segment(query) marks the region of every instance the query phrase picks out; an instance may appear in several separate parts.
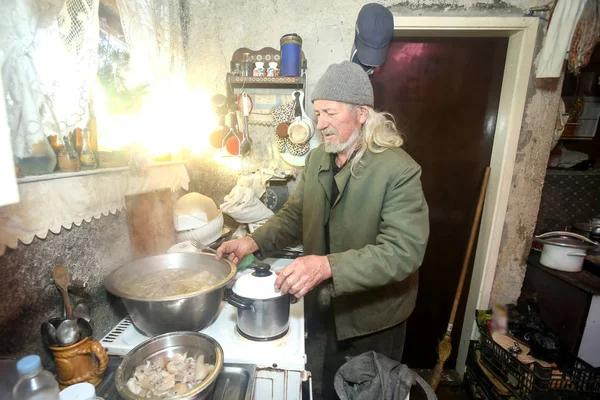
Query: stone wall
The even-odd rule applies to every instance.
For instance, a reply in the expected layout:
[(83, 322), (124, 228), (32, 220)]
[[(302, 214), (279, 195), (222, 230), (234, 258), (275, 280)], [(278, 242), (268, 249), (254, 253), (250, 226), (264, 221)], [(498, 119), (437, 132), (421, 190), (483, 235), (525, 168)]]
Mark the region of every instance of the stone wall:
[[(126, 315), (122, 302), (105, 291), (102, 282), (105, 276), (117, 266), (125, 264), (131, 260), (131, 250), (128, 232), (126, 214), (122, 212), (83, 223), (68, 230), (63, 228), (59, 234), (49, 233), (46, 239), (35, 238), (31, 244), (27, 245), (20, 243), (17, 249), (7, 249), (5, 254), (0, 257), (0, 269), (4, 275), (0, 282), (0, 355), (7, 357), (19, 357), (29, 354), (37, 354), (42, 356), (47, 366), (49, 362), (49, 354), (42, 344), (40, 334), (40, 324), (45, 320), (63, 315), (63, 301), (60, 293), (54, 284), (52, 276), (53, 268), (57, 265), (62, 265), (68, 268), (71, 280), (85, 283), (88, 287), (82, 294), (89, 299), (92, 313), (91, 317), (95, 340), (100, 339), (117, 323)], [(80, 297), (72, 294), (71, 299), (74, 303)]]

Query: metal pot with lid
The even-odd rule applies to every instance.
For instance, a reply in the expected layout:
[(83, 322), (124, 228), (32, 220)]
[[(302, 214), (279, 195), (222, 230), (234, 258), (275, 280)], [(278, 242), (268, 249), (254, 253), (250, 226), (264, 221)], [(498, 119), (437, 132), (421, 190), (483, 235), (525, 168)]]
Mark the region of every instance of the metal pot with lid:
[(255, 271), (242, 275), (233, 286), (232, 292), (227, 295), (227, 301), (237, 309), (237, 329), (240, 334), (248, 339), (265, 341), (280, 338), (286, 334), (289, 326), (290, 305), (291, 295), (283, 294), (275, 289), (276, 274), (271, 269), (269, 265), (264, 263), (256, 263), (251, 266)]
[(579, 272), (582, 268), (584, 259), (588, 251), (598, 248), (598, 243), (593, 241), (586, 237), (572, 232), (557, 231), (542, 234), (535, 237), (534, 240), (544, 244), (540, 260), (540, 264), (552, 269), (569, 272)]

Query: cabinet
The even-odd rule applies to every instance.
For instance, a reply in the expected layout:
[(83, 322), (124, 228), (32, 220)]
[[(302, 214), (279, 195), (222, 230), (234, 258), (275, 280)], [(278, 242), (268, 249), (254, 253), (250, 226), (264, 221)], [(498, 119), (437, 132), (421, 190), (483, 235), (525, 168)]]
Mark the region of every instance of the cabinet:
[(586, 265), (581, 272), (571, 273), (558, 271), (547, 268), (540, 264), (540, 253), (535, 251), (530, 254), (527, 263), (527, 270), (522, 289), (522, 296), (535, 296), (539, 305), (541, 317), (551, 330), (557, 334), (565, 348), (594, 367), (600, 367), (600, 347), (598, 343), (600, 336), (600, 277), (587, 268), (599, 268), (590, 263)]

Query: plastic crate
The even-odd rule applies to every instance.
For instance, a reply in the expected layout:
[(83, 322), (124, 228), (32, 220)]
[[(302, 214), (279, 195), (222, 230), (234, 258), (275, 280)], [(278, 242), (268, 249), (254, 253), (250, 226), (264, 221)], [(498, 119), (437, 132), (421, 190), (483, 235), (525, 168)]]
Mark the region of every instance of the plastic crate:
[[(488, 330), (480, 329), (481, 355), (482, 362), (500, 379), (504, 381), (508, 389), (517, 397), (524, 400), (565, 400), (569, 399), (586, 400), (600, 400), (600, 372), (582, 360), (572, 355), (566, 355), (558, 368), (544, 367), (537, 363), (525, 364), (521, 362), (493, 340)], [(553, 375), (553, 371), (559, 370), (560, 374)]]
[(496, 389), (489, 379), (481, 369), (476, 360), (476, 351), (480, 350), (481, 346), (479, 342), (475, 341), (470, 341), (469, 348), (466, 364), (466, 370), (463, 383), (465, 392), (469, 393), (472, 399), (479, 400), (513, 400), (517, 398), (511, 395), (509, 396), (501, 395)]

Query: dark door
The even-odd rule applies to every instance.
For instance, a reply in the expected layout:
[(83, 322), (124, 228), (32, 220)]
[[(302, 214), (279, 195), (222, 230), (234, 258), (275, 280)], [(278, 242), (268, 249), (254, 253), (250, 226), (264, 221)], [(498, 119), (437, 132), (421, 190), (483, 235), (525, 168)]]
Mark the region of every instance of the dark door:
[[(484, 171), (490, 162), (505, 59), (508, 41), (504, 38), (397, 38), (392, 44), (385, 64), (372, 77), (375, 93), (375, 107), (389, 112), (396, 118), (397, 126), (407, 134), (405, 149), (423, 167), (422, 180), (430, 211), (431, 233), (424, 262), (420, 270), (420, 287), (416, 309), (408, 321), (408, 330), (403, 362), (412, 368), (432, 368), (437, 360), (436, 345), (446, 328), (457, 286)], [(445, 364), (445, 368), (454, 368), (471, 274), (469, 270), (453, 331), (453, 355)]]

